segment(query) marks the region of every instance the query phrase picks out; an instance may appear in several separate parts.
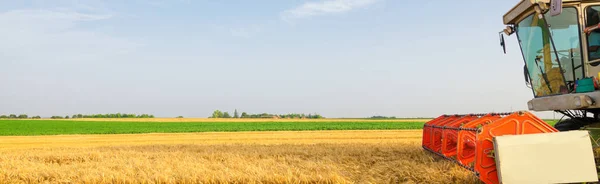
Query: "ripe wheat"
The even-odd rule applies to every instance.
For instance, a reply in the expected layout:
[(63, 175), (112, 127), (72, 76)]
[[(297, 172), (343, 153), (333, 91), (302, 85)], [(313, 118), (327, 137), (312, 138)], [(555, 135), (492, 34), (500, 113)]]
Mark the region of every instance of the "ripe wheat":
[(473, 183), (477, 181), (471, 173), (449, 162), (427, 153), (420, 148), (421, 131), (313, 131), (291, 132), (245, 132), (223, 133), (171, 134), (112, 135), (27, 136), (0, 137), (0, 183)]

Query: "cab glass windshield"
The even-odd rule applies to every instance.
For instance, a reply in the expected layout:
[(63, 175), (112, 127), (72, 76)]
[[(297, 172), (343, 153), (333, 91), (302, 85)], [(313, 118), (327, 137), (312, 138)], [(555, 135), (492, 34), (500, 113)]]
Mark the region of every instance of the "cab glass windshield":
[(569, 93), (573, 88), (574, 81), (583, 77), (583, 71), (580, 45), (578, 21), (577, 16), (577, 9), (570, 7), (565, 7), (561, 15), (555, 16), (545, 15), (549, 29), (545, 29), (546, 23), (536, 14), (532, 14), (517, 24), (516, 29), (525, 62), (535, 96), (544, 96)]

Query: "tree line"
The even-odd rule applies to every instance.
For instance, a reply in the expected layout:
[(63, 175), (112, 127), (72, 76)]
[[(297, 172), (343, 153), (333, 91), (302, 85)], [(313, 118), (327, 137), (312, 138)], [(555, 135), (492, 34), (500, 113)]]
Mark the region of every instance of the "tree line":
[(22, 114), (18, 115), (14, 114), (9, 114), (11, 115), (0, 115), (0, 119), (30, 119), (28, 118), (35, 119), (41, 119), (41, 117), (39, 116), (34, 116), (30, 117), (26, 114)]
[(156, 116), (149, 114), (142, 114), (138, 115), (134, 114), (128, 114), (114, 113), (112, 114), (91, 114), (87, 115), (81, 114), (72, 115), (71, 118), (153, 118)]
[(372, 119), (398, 119), (394, 116), (388, 116), (390, 117), (386, 116), (373, 116), (369, 118)]
[[(87, 115), (81, 114), (77, 114), (70, 116), (69, 115), (65, 116), (52, 116), (49, 118), (54, 119), (67, 119), (74, 118), (72, 119), (79, 118), (153, 118), (156, 116), (149, 114), (127, 114), (115, 113), (113, 114), (85, 114)], [(41, 117), (39, 116), (35, 116), (29, 117), (28, 115), (24, 114), (17, 115), (15, 114), (12, 114), (8, 115), (0, 115), (0, 119), (41, 119)]]
[(228, 113), (230, 112), (226, 112), (219, 110), (215, 110), (211, 116), (208, 118), (276, 118), (297, 119), (320, 119), (324, 118), (324, 117), (318, 114), (299, 114), (295, 113), (287, 114), (281, 114), (281, 115), (265, 113), (255, 114), (249, 114), (243, 111), (240, 115), (237, 110), (238, 109), (234, 110), (233, 116)]

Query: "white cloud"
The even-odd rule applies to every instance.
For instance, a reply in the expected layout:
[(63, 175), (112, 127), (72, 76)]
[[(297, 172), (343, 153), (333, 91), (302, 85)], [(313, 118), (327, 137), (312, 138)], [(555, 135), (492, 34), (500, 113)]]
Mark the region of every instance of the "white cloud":
[(133, 42), (106, 34), (93, 28), (87, 28), (79, 27), (79, 23), (109, 19), (114, 16), (110, 14), (89, 14), (66, 10), (57, 11), (51, 10), (15, 10), (1, 13), (0, 14), (0, 41), (0, 60), (6, 59), (3, 57), (20, 58), (18, 62), (37, 62), (41, 61), (50, 62), (92, 62), (99, 58), (106, 57), (117, 54), (131, 51), (140, 45)]
[(294, 18), (303, 18), (320, 15), (327, 14), (342, 13), (350, 11), (354, 9), (364, 7), (375, 3), (380, 0), (326, 0), (319, 2), (308, 2), (301, 5), (297, 7), (292, 9), (286, 10), (281, 15), (282, 19), (287, 20)]

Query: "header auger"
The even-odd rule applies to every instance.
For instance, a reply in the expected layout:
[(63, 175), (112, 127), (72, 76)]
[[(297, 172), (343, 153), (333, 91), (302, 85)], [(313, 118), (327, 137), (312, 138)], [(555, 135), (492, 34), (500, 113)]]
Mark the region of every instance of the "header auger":
[(424, 125), (423, 132), (423, 140), (422, 145), (424, 149), (454, 162), (467, 169), (474, 172), (478, 176), (480, 180), (486, 183), (498, 183), (498, 179), (494, 155), (493, 137), (507, 135), (514, 135), (558, 132), (558, 130), (549, 125), (529, 112), (515, 112), (513, 113), (500, 113), (478, 114), (454, 115), (443, 115), (428, 122)]

